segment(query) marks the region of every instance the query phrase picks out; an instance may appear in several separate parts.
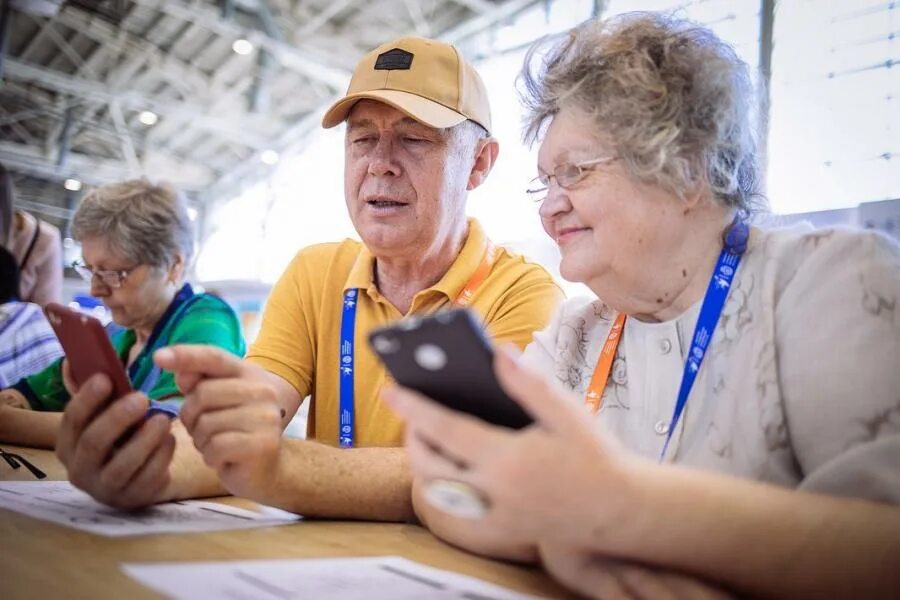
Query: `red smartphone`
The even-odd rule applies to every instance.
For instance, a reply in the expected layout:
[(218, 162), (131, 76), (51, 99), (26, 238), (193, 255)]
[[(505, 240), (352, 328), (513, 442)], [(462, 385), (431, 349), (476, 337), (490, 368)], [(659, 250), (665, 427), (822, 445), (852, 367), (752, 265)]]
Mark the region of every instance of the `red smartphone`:
[(44, 308), (45, 314), (59, 340), (68, 362), (70, 375), (76, 385), (80, 386), (96, 373), (103, 373), (111, 380), (113, 387), (113, 398), (119, 398), (131, 392), (132, 387), (124, 367), (111, 342), (102, 323), (97, 319), (57, 303), (49, 303)]

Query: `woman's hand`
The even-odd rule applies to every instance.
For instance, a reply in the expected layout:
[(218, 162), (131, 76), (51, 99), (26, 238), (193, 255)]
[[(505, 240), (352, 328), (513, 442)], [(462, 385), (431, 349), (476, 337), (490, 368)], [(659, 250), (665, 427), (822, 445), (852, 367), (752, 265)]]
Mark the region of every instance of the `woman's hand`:
[[(384, 392), (386, 400), (407, 422), (406, 444), (413, 473), (426, 483), (446, 479), (468, 485), (482, 495), (488, 509), (484, 516), (474, 521), (456, 517), (442, 517), (438, 532), (452, 542), (471, 547), (470, 534), (482, 539), (498, 539), (509, 532), (516, 532), (517, 543), (558, 540), (595, 547), (598, 539), (611, 539), (611, 534), (631, 506), (631, 466), (637, 461), (597, 436), (579, 400), (546, 381), (536, 373), (520, 365), (512, 348), (497, 353), (495, 368), (503, 389), (533, 416), (536, 423), (520, 432), (490, 425), (474, 417), (444, 408), (407, 389), (395, 387)], [(467, 531), (468, 535), (454, 539), (454, 527)], [(473, 551), (484, 553), (484, 548), (475, 540)], [(425, 511), (421, 511), (426, 522), (433, 521)]]
[(0, 407), (6, 407), (22, 409), (30, 409), (27, 399), (18, 391), (12, 388), (8, 388), (0, 391)]
[(706, 600), (721, 600), (733, 597), (719, 587), (690, 576), (671, 571), (608, 558), (568, 545), (557, 543), (542, 543), (539, 548), (544, 566), (559, 582), (589, 598), (628, 598), (654, 600), (679, 599)]
[(94, 375), (76, 390), (65, 366), (64, 373), (71, 396), (64, 412), (56, 443), (56, 455), (67, 468), (69, 478), (72, 483), (98, 500), (114, 507), (127, 509), (141, 507), (161, 501), (170, 480), (169, 469), (175, 447), (175, 441), (168, 418), (160, 415), (144, 420), (149, 403), (145, 395), (135, 392), (120, 398), (112, 398), (112, 384), (106, 375)]

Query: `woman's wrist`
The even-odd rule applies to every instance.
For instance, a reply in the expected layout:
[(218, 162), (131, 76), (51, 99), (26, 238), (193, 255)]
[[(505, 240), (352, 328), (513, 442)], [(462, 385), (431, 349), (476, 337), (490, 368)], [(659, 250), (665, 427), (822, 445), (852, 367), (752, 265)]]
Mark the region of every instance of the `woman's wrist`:
[(567, 541), (576, 540), (579, 546), (592, 549), (605, 554), (621, 556), (626, 549), (637, 551), (647, 541), (642, 539), (644, 532), (658, 528), (659, 508), (655, 506), (657, 496), (647, 488), (659, 486), (660, 466), (643, 458), (622, 453), (610, 462), (605, 468), (594, 472), (579, 494), (583, 513), (582, 518), (569, 520), (576, 529), (565, 536)]

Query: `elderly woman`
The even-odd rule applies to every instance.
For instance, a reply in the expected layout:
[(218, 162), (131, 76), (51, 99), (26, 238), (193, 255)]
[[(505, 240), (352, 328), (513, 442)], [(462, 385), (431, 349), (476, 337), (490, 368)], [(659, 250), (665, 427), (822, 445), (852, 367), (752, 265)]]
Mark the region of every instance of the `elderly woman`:
[(541, 138), (535, 194), (545, 229), (560, 246), (562, 276), (588, 285), (597, 298), (569, 300), (520, 358), (501, 351), (494, 366), (503, 386), (535, 416), (535, 425), (515, 432), (449, 411), (403, 388), (386, 391), (387, 399), (407, 421), (407, 446), (418, 482), (414, 500), (422, 520), (441, 538), (477, 552), (522, 559), (540, 556), (549, 570), (578, 591), (590, 596), (738, 593), (790, 597), (900, 597), (900, 342), (900, 248), (875, 232), (798, 229), (768, 231), (748, 226), (746, 217), (756, 193), (757, 167), (749, 114), (754, 103), (748, 69), (725, 43), (697, 24), (648, 13), (580, 24), (550, 48), (538, 70), (526, 69), (529, 138)]
[[(193, 251), (192, 225), (183, 198), (168, 186), (150, 184), (147, 180), (134, 180), (102, 186), (86, 195), (73, 218), (72, 233), (81, 242), (83, 259), (74, 268), (91, 286), (91, 294), (101, 299), (112, 314), (112, 319), (124, 329), (112, 335), (112, 343), (126, 368), (134, 389), (144, 393), (152, 405), (177, 414), (181, 400), (173, 375), (156, 367), (151, 358), (156, 349), (172, 344), (192, 343), (218, 346), (237, 355), (242, 355), (245, 347), (237, 316), (223, 300), (207, 294), (197, 294), (182, 280)], [(53, 447), (63, 408), (70, 398), (64, 383), (62, 360), (0, 392), (0, 440), (37, 446)]]

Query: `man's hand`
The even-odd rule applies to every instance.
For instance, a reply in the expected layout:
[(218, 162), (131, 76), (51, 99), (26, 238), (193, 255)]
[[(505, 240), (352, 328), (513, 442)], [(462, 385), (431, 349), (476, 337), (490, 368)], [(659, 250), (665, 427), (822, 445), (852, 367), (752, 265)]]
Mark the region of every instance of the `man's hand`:
[(266, 371), (215, 347), (198, 345), (180, 345), (158, 350), (153, 356), (158, 367), (175, 372), (177, 383), (185, 398), (180, 417), (206, 464), (216, 471), (223, 485), (233, 494), (254, 499), (266, 499), (265, 489), (272, 483), (281, 453), (282, 413), (276, 388)]
[[(111, 382), (105, 375), (94, 375), (79, 389), (75, 390), (64, 366), (64, 373), (71, 398), (64, 412), (56, 446), (56, 454), (67, 469), (70, 482), (103, 503), (119, 508), (128, 509), (141, 507), (165, 500), (163, 496), (170, 479), (169, 468), (175, 447), (175, 440), (168, 417), (160, 415), (144, 420), (149, 401), (145, 395), (135, 392), (110, 402), (112, 390)], [(130, 435), (119, 447), (116, 443), (130, 431)]]

